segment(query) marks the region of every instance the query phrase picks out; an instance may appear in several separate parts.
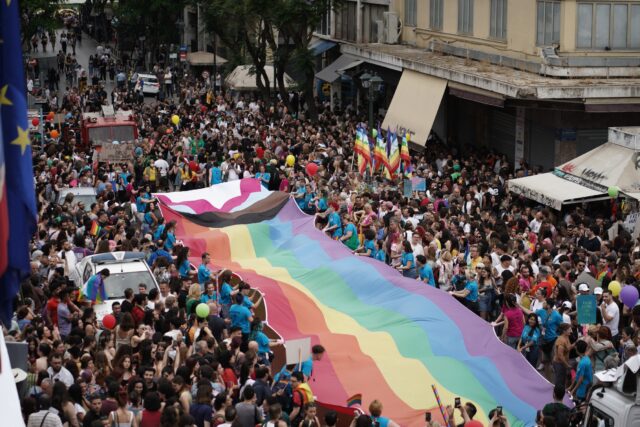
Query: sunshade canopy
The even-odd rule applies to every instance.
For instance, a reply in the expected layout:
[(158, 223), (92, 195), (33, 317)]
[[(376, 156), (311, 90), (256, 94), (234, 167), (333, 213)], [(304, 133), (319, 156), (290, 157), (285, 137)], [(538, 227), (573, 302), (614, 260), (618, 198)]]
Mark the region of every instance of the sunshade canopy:
[(397, 130), (399, 134), (409, 133), (411, 142), (424, 146), (429, 135), (447, 85), (447, 80), (405, 69), (395, 92), (390, 106), (382, 125), (383, 129)]

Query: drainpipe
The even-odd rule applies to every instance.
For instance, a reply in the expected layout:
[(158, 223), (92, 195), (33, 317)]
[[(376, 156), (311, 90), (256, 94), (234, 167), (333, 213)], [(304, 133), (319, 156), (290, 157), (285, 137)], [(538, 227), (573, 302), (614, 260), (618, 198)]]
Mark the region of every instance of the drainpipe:
[(361, 0), (357, 0), (356, 13), (356, 43), (361, 45), (362, 41), (362, 10), (363, 4), (362, 6)]

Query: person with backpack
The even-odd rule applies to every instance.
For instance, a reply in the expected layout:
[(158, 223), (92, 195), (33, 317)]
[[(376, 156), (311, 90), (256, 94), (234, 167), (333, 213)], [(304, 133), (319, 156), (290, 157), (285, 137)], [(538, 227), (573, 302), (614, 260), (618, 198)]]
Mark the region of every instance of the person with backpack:
[(237, 414), (237, 418), (236, 420), (239, 426), (244, 427), (253, 427), (260, 424), (264, 421), (261, 412), (256, 404), (256, 399), (255, 392), (252, 385), (245, 385), (242, 395), (243, 401), (236, 404), (235, 407)]
[(314, 396), (308, 383), (304, 382), (304, 374), (301, 372), (293, 372), (291, 376), (291, 387), (293, 392), (292, 399), (293, 408), (290, 414), (290, 418), (292, 421), (291, 426), (297, 426), (304, 419), (306, 414), (305, 409), (310, 402), (314, 402)]

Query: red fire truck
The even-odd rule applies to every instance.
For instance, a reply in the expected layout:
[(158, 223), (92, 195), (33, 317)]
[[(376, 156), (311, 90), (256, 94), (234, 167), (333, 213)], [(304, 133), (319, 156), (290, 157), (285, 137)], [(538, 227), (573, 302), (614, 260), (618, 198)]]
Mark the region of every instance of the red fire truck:
[(136, 122), (132, 111), (118, 110), (116, 113), (111, 106), (105, 106), (100, 113), (84, 113), (82, 122), (81, 133), (81, 137), (82, 145), (87, 149), (116, 141), (123, 143), (126, 142), (131, 142), (138, 138), (138, 130)]

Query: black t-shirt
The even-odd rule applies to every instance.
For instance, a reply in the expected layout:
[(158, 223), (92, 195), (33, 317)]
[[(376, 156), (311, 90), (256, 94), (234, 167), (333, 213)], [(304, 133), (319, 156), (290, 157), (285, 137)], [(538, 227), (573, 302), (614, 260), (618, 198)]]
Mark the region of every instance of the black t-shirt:
[(131, 313), (133, 308), (133, 304), (129, 301), (128, 300), (124, 300), (121, 305), (121, 312), (124, 313), (126, 312)]

